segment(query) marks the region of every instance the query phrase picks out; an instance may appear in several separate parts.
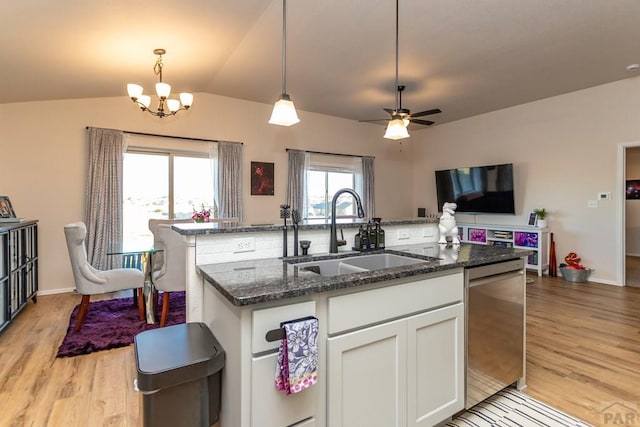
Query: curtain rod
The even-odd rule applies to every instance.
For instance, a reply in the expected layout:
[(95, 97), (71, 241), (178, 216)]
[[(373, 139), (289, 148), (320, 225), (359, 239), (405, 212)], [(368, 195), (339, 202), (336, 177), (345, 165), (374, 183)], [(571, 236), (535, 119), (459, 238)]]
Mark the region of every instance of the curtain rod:
[[(185, 137), (166, 135), (147, 133), (133, 131), (121, 130), (123, 132), (129, 134), (144, 136), (148, 136), (157, 137), (177, 139), (196, 141), (207, 142), (229, 142), (238, 144), (243, 145), (241, 142), (223, 141), (207, 139), (199, 138)], [(86, 126), (87, 131), (91, 126)], [(109, 129), (112, 130), (120, 130), (118, 129)], [(106, 128), (101, 128), (104, 129)]]
[[(324, 152), (316, 151), (304, 150), (300, 150), (308, 153), (326, 155), (344, 156), (347, 157), (360, 157), (360, 158), (364, 157), (368, 157), (375, 158), (374, 156), (368, 156), (349, 154), (338, 153)], [(297, 150), (295, 149), (286, 148), (286, 151), (293, 150)]]

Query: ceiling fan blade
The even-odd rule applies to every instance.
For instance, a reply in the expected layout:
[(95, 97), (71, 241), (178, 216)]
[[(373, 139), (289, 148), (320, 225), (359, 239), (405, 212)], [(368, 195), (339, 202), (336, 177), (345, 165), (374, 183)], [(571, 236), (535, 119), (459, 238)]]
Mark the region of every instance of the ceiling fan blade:
[(437, 114), (443, 112), (438, 108), (434, 109), (433, 109), (416, 113), (410, 115), (413, 117), (419, 117), (428, 115)]
[(383, 108), (383, 110), (387, 112), (392, 115), (393, 115), (395, 110), (388, 108)]
[(429, 126), (435, 123), (436, 122), (426, 120), (416, 119), (411, 118), (410, 121), (412, 123), (420, 124), (424, 125)]
[(389, 120), (389, 118), (385, 118), (387, 119), (379, 119), (363, 120), (359, 120), (359, 122), (388, 122)]

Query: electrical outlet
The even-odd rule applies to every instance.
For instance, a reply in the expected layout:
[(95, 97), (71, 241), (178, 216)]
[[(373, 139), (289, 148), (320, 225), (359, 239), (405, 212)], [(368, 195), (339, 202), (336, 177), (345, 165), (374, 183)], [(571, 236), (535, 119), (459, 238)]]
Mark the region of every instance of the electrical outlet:
[(233, 251), (234, 253), (247, 252), (255, 251), (255, 237), (246, 237), (242, 238), (237, 238), (233, 240), (233, 246), (234, 250)]
[(406, 229), (401, 229), (397, 231), (397, 239), (400, 240), (408, 239), (410, 238), (409, 233), (410, 232)]
[(598, 200), (588, 200), (587, 205), (588, 208), (597, 208), (598, 206)]
[(423, 229), (423, 237), (433, 237), (434, 233), (434, 227), (427, 227)]

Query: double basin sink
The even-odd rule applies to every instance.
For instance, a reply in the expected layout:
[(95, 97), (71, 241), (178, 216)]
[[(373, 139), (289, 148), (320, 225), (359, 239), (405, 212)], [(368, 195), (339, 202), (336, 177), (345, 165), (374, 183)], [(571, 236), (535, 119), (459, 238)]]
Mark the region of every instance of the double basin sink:
[(315, 272), (324, 277), (331, 277), (361, 272), (381, 270), (389, 268), (429, 263), (434, 260), (427, 260), (387, 253), (363, 255), (322, 260), (293, 263), (297, 268)]

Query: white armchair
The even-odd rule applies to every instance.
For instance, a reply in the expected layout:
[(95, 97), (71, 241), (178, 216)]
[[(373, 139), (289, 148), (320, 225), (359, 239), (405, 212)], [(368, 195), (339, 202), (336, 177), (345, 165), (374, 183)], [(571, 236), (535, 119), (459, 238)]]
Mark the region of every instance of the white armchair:
[(100, 270), (96, 269), (88, 263), (85, 241), (87, 232), (85, 223), (78, 222), (66, 225), (64, 229), (69, 256), (77, 292), (83, 296), (74, 331), (79, 331), (84, 323), (88, 310), (91, 295), (102, 294), (116, 291), (142, 288), (144, 281), (144, 276), (140, 270), (131, 268), (123, 268), (108, 270)]
[(161, 250), (154, 259), (153, 274), (153, 280), (156, 290), (163, 291), (162, 300), (162, 311), (159, 325), (163, 328), (166, 324), (169, 307), (169, 298), (170, 292), (183, 291), (186, 289), (186, 258), (185, 249), (182, 236), (171, 229), (171, 225), (177, 223), (187, 223), (193, 221), (189, 219), (185, 220), (157, 220), (151, 219), (149, 222), (149, 227), (154, 237), (154, 248)]

